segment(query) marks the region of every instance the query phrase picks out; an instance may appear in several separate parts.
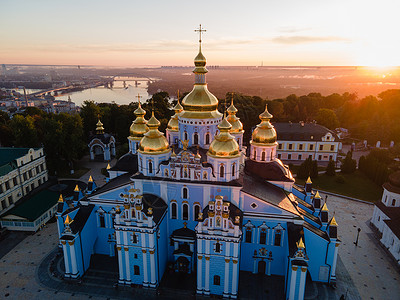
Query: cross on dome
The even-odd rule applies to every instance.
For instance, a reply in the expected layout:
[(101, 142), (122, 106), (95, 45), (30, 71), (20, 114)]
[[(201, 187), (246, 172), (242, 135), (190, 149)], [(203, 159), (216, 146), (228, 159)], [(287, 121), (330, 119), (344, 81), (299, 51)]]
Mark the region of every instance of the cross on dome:
[(202, 38), (202, 33), (207, 31), (204, 29), (202, 29), (202, 25), (200, 24), (198, 29), (195, 29), (194, 31), (199, 33), (199, 43), (203, 42), (202, 41), (201, 36)]

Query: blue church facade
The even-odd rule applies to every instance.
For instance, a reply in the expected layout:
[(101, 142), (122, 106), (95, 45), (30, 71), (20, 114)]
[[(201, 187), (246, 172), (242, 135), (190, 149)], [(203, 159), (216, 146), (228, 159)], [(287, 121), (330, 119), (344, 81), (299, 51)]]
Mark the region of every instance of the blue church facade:
[(196, 279), (196, 293), (202, 295), (221, 295), (227, 298), (236, 298), (240, 295), (239, 286), (240, 272), (260, 273), (267, 276), (278, 275), (284, 277), (286, 299), (303, 299), (307, 277), (314, 281), (334, 284), (338, 249), (337, 224), (334, 218), (329, 216), (328, 208), (319, 195), (312, 190), (312, 184), (309, 179), (303, 189), (296, 187), (290, 171), (276, 156), (276, 132), (270, 121), (272, 116), (267, 109), (260, 115), (260, 125), (253, 131), (248, 158), (243, 147), (243, 127), (236, 115), (237, 110), (232, 102), (225, 118), (217, 109), (218, 99), (208, 91), (205, 79), (206, 60), (202, 53), (200, 44), (199, 54), (195, 57), (195, 82), (193, 90), (175, 108), (175, 114), (167, 125), (166, 136), (158, 130), (160, 123), (153, 115), (148, 121), (144, 119), (145, 111), (139, 106), (135, 113), (137, 117), (130, 128), (129, 151), (109, 170), (109, 181), (101, 187), (96, 187), (91, 177), (86, 191), (76, 188), (74, 197), (67, 199), (60, 198), (57, 215), (60, 243), (64, 253), (65, 277), (74, 279), (84, 276), (93, 254), (116, 256), (118, 260), (119, 284), (157, 288), (170, 265), (177, 272), (194, 275)]

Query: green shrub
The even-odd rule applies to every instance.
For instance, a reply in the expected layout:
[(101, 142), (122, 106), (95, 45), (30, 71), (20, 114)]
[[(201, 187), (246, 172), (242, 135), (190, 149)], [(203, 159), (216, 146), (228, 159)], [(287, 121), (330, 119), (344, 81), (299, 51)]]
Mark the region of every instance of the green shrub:
[(342, 175), (338, 175), (335, 180), (337, 183), (344, 184), (346, 182), (344, 176)]

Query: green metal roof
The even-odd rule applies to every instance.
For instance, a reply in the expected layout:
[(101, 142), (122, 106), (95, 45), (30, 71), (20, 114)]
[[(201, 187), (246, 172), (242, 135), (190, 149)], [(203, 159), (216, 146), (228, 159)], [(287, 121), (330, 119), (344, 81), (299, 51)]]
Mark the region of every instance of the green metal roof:
[[(5, 147), (1, 147), (0, 150), (0, 176), (3, 176), (15, 169), (18, 166), (15, 164), (15, 160), (27, 154), (31, 148), (19, 148)], [(36, 150), (40, 148), (32, 148)]]
[(10, 215), (20, 216), (18, 217), (24, 218), (32, 222), (38, 218), (58, 202), (59, 194), (60, 193), (48, 190), (44, 190), (40, 192), (27, 199), (22, 201), (21, 203), (17, 203), (17, 205), (5, 214), (2, 219), (7, 220), (3, 218)]

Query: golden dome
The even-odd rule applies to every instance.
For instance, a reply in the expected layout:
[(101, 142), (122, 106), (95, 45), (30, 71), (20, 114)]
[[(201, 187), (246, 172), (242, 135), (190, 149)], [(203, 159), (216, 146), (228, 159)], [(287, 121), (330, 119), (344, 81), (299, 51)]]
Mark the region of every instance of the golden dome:
[(229, 132), (232, 126), (225, 117), (218, 126), (220, 133), (215, 138), (211, 144), (207, 153), (207, 155), (214, 157), (221, 158), (234, 158), (240, 156), (239, 146), (236, 140)]
[(186, 118), (202, 119), (211, 118), (219, 118), (223, 115), (217, 110), (218, 103), (218, 99), (210, 92), (209, 92), (206, 84), (195, 84), (191, 92), (183, 99), (182, 103), (184, 110), (179, 117)]
[(208, 91), (207, 85), (205, 79), (205, 75), (208, 71), (205, 66), (206, 64), (206, 59), (201, 51), (201, 43), (199, 47), (199, 52), (194, 60), (195, 68), (192, 73), (195, 73), (195, 83), (193, 88), (191, 92), (187, 95), (186, 95), (182, 101), (182, 105), (184, 110), (179, 116), (183, 118), (196, 119), (217, 119), (221, 118), (222, 114), (218, 112), (217, 108), (218, 106), (218, 100), (212, 93)]
[(230, 133), (243, 133), (243, 125), (239, 119), (236, 115), (237, 110), (233, 103), (233, 97), (232, 100), (230, 107), (227, 109), (228, 115), (227, 120), (232, 126)]
[(265, 110), (262, 114), (258, 115), (261, 120), (261, 122), (252, 133), (252, 137), (251, 144), (256, 145), (276, 145), (277, 143), (277, 135), (273, 125), (270, 122), (270, 120), (273, 116), (269, 113), (267, 109), (267, 104)]
[(100, 120), (101, 119), (99, 119), (96, 125), (96, 130), (97, 134), (101, 134), (104, 133), (104, 129), (103, 124)]
[(144, 135), (146, 133), (150, 130), (149, 129), (147, 125), (146, 126), (147, 122), (144, 118), (145, 113), (146, 115), (146, 111), (141, 107), (140, 100), (138, 103), (138, 107), (134, 112), (137, 117), (136, 118), (132, 123), (130, 127), (130, 137), (137, 140), (141, 139)]
[(171, 131), (178, 131), (179, 129), (179, 125), (178, 116), (183, 110), (183, 108), (179, 102), (179, 98), (178, 96), (178, 101), (175, 107), (174, 106), (175, 113), (171, 118), (169, 122), (168, 123), (167, 128)]
[(168, 142), (163, 133), (158, 130), (160, 123), (155, 117), (153, 111), (152, 116), (147, 123), (149, 130), (140, 141), (138, 152), (145, 154), (160, 154), (169, 152), (170, 150)]

